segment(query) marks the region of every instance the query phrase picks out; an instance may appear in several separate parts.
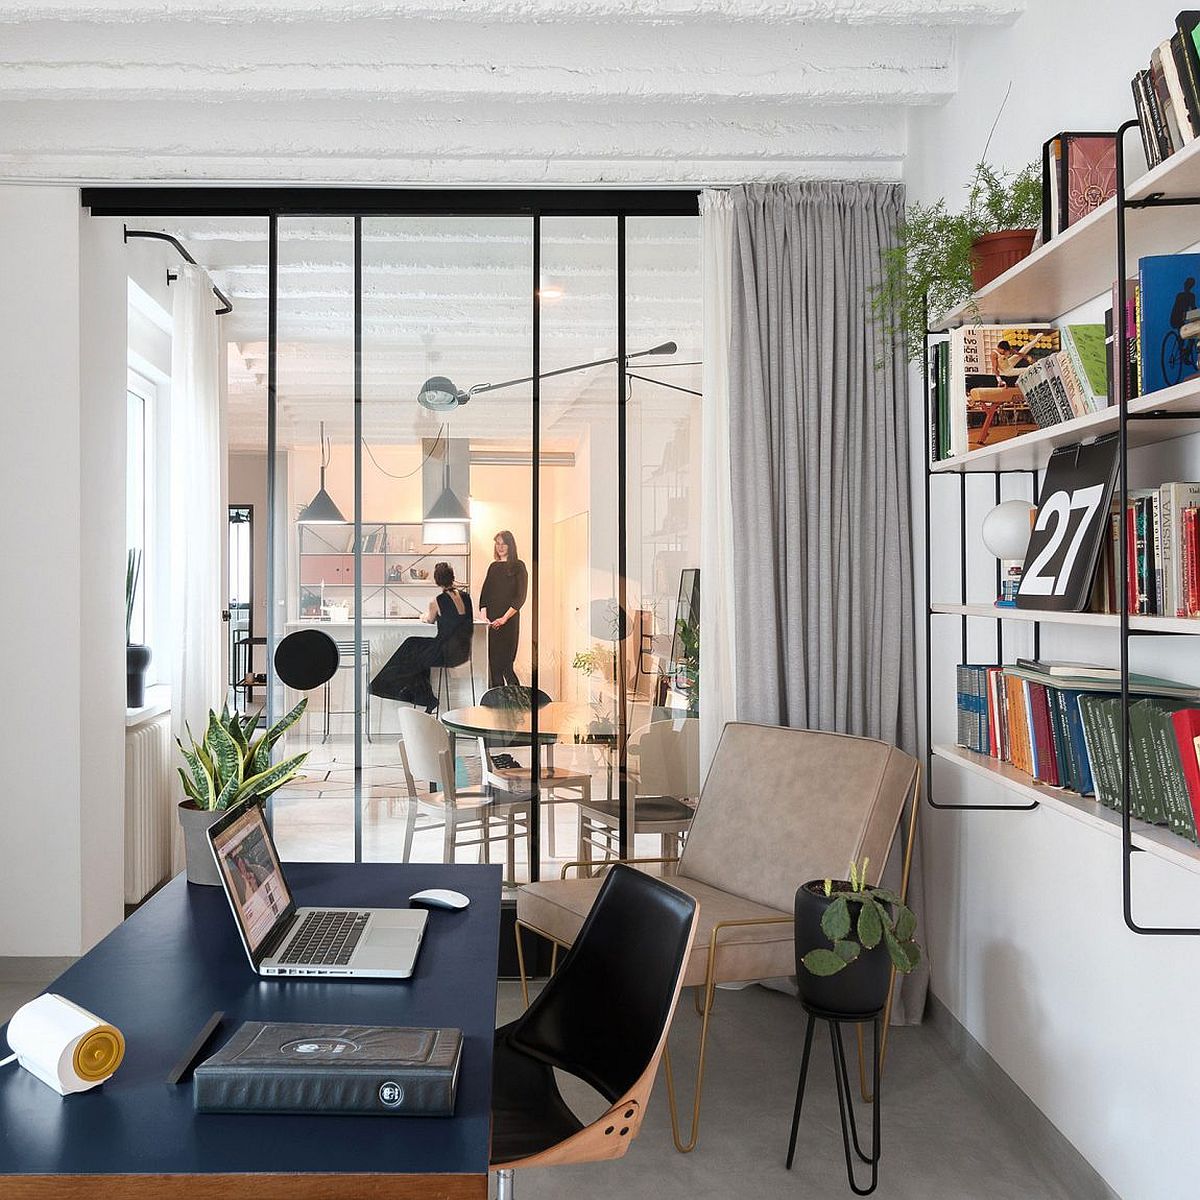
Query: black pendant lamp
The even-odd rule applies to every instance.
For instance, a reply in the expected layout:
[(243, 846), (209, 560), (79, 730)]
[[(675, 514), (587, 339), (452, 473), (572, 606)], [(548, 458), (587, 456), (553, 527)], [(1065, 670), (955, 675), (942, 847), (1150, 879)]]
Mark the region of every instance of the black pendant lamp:
[(327, 491), (325, 485), (325, 475), (329, 460), (329, 447), (324, 434), (324, 423), (320, 422), (321, 451), (320, 484), (318, 491), (310, 502), (301, 512), (297, 518), (297, 523), (313, 524), (322, 523), (346, 523), (346, 519)]
[(424, 516), (422, 537), (426, 544), (449, 544), (464, 545), (469, 544), (470, 513), (467, 508), (451, 486), (450, 473), (450, 443), (448, 437), (445, 442), (443, 477), (443, 488), (437, 499)]

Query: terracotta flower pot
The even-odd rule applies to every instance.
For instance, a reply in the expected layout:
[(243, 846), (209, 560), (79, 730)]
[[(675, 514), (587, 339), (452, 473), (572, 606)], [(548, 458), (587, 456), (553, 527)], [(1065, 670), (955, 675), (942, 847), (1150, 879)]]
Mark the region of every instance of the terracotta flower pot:
[(220, 886), (221, 882), (213, 855), (207, 837), (207, 829), (224, 815), (222, 811), (199, 809), (189, 800), (179, 803), (177, 810), (184, 837), (186, 857), (186, 874), (189, 883), (216, 886)]
[(979, 290), (1031, 253), (1036, 232), (1033, 228), (1001, 231), (985, 235), (975, 240), (972, 246), (972, 283), (975, 290)]
[(794, 928), (797, 984), (801, 999), (811, 1007), (823, 1012), (868, 1017), (882, 1010), (886, 1002), (891, 979), (892, 963), (883, 942), (871, 950), (862, 950), (857, 959), (835, 974), (827, 976), (815, 976), (802, 963), (802, 957), (814, 948), (830, 948), (830, 942), (821, 927), (821, 921), (829, 905), (840, 895), (849, 898), (852, 918), (857, 925), (858, 906), (847, 892), (835, 890), (830, 898), (825, 896), (823, 881), (810, 881), (795, 891)]

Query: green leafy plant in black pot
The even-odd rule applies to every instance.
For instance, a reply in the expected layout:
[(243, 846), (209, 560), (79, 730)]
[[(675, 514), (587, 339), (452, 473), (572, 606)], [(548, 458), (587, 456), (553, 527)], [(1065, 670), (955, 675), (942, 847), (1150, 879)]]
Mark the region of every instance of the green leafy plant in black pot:
[(146, 676), (151, 660), (151, 650), (147, 645), (132, 643), (131, 636), (135, 601), (141, 573), (142, 554), (140, 550), (130, 549), (127, 554), (127, 567), (125, 591), (126, 613), (127, 704), (127, 708), (134, 709), (143, 707), (145, 700), (145, 686)]
[(798, 888), (795, 897), (795, 943), (798, 987), (802, 998), (812, 1009), (839, 1014), (870, 1016), (884, 1009), (894, 968), (907, 975), (921, 960), (921, 947), (915, 942), (916, 918), (898, 894), (866, 883), (867, 858), (860, 867), (850, 863), (850, 880), (811, 881)]

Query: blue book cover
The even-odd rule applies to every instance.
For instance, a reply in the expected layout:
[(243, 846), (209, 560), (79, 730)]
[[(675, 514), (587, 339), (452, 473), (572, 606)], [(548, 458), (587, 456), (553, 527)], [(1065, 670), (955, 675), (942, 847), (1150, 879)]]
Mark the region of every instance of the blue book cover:
[(1065, 690), (1062, 694), (1065, 700), (1065, 714), (1068, 735), (1071, 739), (1074, 751), (1078, 777), (1076, 781), (1078, 791), (1084, 795), (1094, 794), (1094, 788), (1090, 761), (1079, 706), (1079, 698), (1087, 693)]
[(1139, 346), (1143, 394), (1169, 387), (1200, 374), (1198, 359), (1198, 339), (1180, 337), (1180, 328), (1188, 321), (1187, 313), (1200, 307), (1197, 297), (1200, 276), (1200, 253), (1142, 257), (1139, 261)]

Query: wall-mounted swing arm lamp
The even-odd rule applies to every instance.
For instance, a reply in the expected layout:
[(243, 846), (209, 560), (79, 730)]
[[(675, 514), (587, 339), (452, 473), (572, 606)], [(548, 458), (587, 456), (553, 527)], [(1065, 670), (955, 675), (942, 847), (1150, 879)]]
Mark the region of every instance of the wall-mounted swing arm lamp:
[[(429, 410), (441, 412), (448, 411), (468, 403), (472, 397), (478, 394), (510, 387), (534, 381), (533, 375), (494, 383), (476, 384), (465, 390), (458, 389), (450, 379), (444, 376), (430, 377), (422, 386), (417, 397), (418, 403)], [(539, 378), (544, 379), (618, 362), (618, 355), (541, 373)], [(673, 340), (647, 350), (626, 354), (626, 363), (633, 359), (657, 355), (670, 355), (677, 352), (677, 345)]]

